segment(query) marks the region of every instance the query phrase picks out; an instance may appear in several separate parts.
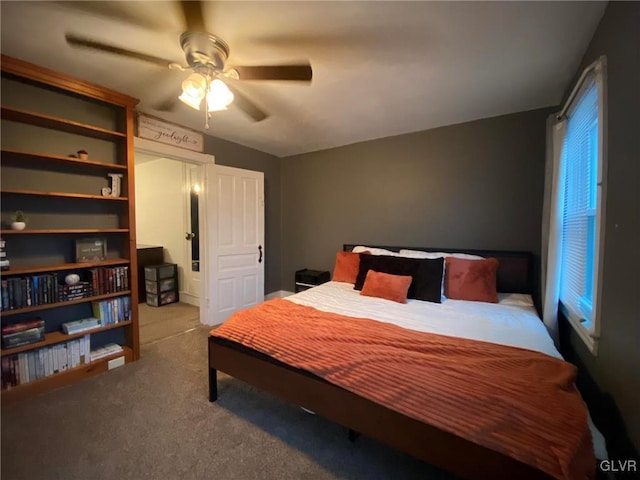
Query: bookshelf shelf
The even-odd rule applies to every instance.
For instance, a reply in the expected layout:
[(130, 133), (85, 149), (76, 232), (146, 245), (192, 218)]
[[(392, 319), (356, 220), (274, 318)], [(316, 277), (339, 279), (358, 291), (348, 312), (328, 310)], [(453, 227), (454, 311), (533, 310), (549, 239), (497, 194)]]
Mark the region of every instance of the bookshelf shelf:
[(37, 152), (3, 148), (1, 151), (3, 163), (13, 163), (30, 166), (34, 165), (43, 167), (60, 166), (64, 166), (74, 168), (79, 168), (94, 169), (102, 174), (105, 170), (114, 171), (126, 171), (128, 166), (124, 165), (104, 163), (91, 160), (85, 160), (66, 156), (55, 155)]
[(97, 195), (75, 193), (59, 192), (51, 192), (34, 190), (20, 189), (3, 189), (1, 193), (6, 194), (22, 195), (39, 196), (54, 197), (76, 199), (83, 199), (107, 201), (121, 201), (128, 202), (128, 197), (113, 197)]
[(131, 260), (119, 258), (118, 259), (114, 259), (97, 262), (75, 263), (65, 263), (48, 265), (20, 267), (13, 267), (9, 270), (3, 271), (0, 272), (1, 276), (9, 276), (30, 274), (71, 270), (101, 267), (124, 265), (129, 264)]
[(106, 233), (128, 233), (129, 229), (110, 228), (112, 229), (35, 229), (31, 230), (27, 229), (23, 230), (14, 230), (6, 229), (0, 230), (0, 235), (36, 235), (67, 234), (83, 234)]
[[(138, 313), (138, 280), (133, 172), (135, 106), (139, 101), (124, 94), (10, 57), (2, 54), (0, 63), (3, 99), (0, 111), (3, 125), (11, 134), (2, 136), (0, 150), (3, 162), (0, 213), (5, 224), (16, 210), (24, 210), (38, 228), (19, 231), (4, 229), (0, 230), (11, 265), (9, 270), (1, 271), (3, 310), (0, 314), (2, 325), (21, 324), (36, 311), (45, 323), (45, 339), (40, 342), (2, 350), (2, 404), (12, 403), (49, 390), (74, 383), (107, 370), (110, 359), (125, 356), (125, 362), (137, 361), (140, 355)], [(15, 370), (17, 364), (41, 349), (69, 342), (89, 334), (92, 349), (111, 343), (122, 345), (124, 352), (23, 384)], [(69, 335), (56, 331), (61, 323), (93, 316), (92, 302), (103, 301), (115, 306), (106, 316), (116, 312), (129, 320)], [(34, 306), (25, 307), (26, 302), (35, 303), (33, 292), (43, 293), (41, 280), (50, 296), (62, 291), (66, 293), (48, 298), (66, 298), (81, 291), (64, 284), (65, 272), (72, 272), (83, 278), (91, 278), (96, 293), (130, 286), (128, 290)], [(74, 240), (109, 234), (110, 259), (97, 262), (73, 263)], [(121, 174), (121, 197), (98, 195), (109, 173)], [(63, 154), (76, 151), (86, 149), (96, 156), (84, 160)], [(96, 289), (96, 280), (100, 282), (124, 281), (129, 283), (99, 283)], [(18, 304), (23, 308), (8, 309)], [(130, 309), (127, 317), (124, 308)], [(41, 278), (25, 278), (33, 275)]]
[(10, 107), (2, 107), (1, 112), (2, 119), (14, 121), (42, 127), (104, 140), (126, 140), (128, 134), (96, 127), (89, 125), (39, 113)]
[(114, 293), (104, 294), (96, 296), (87, 297), (80, 299), (59, 302), (46, 304), (24, 308), (4, 311), (0, 313), (1, 317), (13, 316), (18, 314), (27, 313), (51, 309), (66, 306), (84, 303), (122, 296), (130, 295), (132, 291), (128, 290)]
[(125, 362), (130, 362), (134, 360), (134, 352), (129, 346), (123, 346), (123, 351), (97, 360), (84, 365), (35, 380), (31, 382), (13, 387), (2, 391), (2, 405), (5, 406), (22, 401), (32, 396), (57, 388), (77, 382), (109, 370), (109, 361), (115, 358), (125, 356)]
[(45, 334), (45, 340), (39, 342), (8, 349), (3, 349), (1, 353), (2, 357), (19, 353), (60, 343), (63, 343), (86, 335), (131, 325), (132, 321), (127, 321), (103, 326), (81, 332), (74, 334), (66, 334), (63, 332), (53, 332)]

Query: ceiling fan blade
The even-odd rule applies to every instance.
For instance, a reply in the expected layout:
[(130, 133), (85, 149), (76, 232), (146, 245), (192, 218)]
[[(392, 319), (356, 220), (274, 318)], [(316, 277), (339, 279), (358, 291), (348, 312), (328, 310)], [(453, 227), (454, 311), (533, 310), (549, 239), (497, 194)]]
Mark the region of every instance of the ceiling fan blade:
[(202, 1), (194, 1), (182, 0), (180, 4), (184, 15), (187, 31), (196, 32), (207, 32), (202, 11)]
[(225, 83), (234, 95), (234, 99), (232, 103), (255, 121), (256, 122), (262, 121), (268, 117), (268, 114), (261, 109), (247, 97), (243, 94), (235, 87), (228, 82)]
[(233, 67), (237, 72), (240, 80), (268, 80), (291, 81), (311, 82), (312, 78), (312, 69), (310, 64), (302, 64), (298, 65), (262, 66), (253, 66)]
[(106, 44), (100, 42), (70, 34), (66, 34), (65, 37), (68, 44), (75, 47), (87, 48), (102, 51), (108, 53), (124, 56), (147, 62), (166, 68), (175, 62), (158, 57)]

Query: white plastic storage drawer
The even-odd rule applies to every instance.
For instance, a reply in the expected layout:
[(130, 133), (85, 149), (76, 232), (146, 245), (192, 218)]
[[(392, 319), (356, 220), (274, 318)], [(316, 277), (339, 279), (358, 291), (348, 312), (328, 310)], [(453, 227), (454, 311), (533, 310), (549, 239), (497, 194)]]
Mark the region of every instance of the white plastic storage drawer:
[(176, 289), (176, 281), (173, 277), (169, 279), (166, 279), (158, 281), (151, 281), (149, 280), (145, 281), (146, 293), (157, 294), (159, 289), (160, 292), (167, 292)]
[(148, 305), (155, 306), (160, 306), (176, 302), (178, 301), (178, 297), (176, 291), (171, 291), (169, 292), (164, 292), (159, 295), (147, 293), (147, 297), (146, 301)]

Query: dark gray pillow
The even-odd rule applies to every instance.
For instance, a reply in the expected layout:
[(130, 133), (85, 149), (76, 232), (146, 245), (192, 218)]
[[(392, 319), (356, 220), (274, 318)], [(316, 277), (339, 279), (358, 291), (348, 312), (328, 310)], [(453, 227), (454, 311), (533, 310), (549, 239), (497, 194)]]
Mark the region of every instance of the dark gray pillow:
[(415, 299), (437, 303), (441, 303), (441, 292), (444, 264), (444, 258), (426, 259), (420, 259), (380, 255), (360, 255), (360, 263), (354, 289), (361, 291), (368, 271), (373, 270), (379, 272), (396, 275), (408, 275), (414, 277), (406, 297), (410, 299)]

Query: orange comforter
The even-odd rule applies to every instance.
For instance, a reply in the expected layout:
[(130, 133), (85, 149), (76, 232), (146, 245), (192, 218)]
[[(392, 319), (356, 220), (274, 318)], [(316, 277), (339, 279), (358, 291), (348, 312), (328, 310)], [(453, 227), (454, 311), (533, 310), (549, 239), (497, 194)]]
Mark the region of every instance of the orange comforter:
[(310, 372), (350, 391), (401, 413), (517, 459), (557, 478), (570, 479), (594, 478), (595, 460), (583, 402), (574, 385), (576, 370), (573, 365), (538, 352), (471, 340), (419, 332), (368, 319), (355, 318), (324, 312), (281, 299), (275, 299), (232, 315), (223, 325), (212, 331), (211, 335), (228, 339), (268, 355), (287, 364)]

